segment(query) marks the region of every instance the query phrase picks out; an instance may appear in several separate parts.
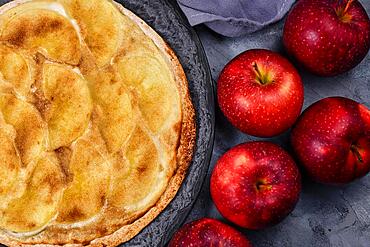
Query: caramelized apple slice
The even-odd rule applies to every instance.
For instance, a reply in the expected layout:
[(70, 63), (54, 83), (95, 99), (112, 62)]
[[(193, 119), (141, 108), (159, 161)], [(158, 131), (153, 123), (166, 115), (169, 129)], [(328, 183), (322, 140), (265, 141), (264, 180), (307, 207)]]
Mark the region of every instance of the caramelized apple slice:
[(2, 28), (1, 40), (15, 47), (33, 51), (33, 52), (37, 51), (49, 58), (56, 61), (76, 65), (79, 63), (81, 56), (80, 41), (76, 30), (69, 20), (56, 12), (43, 9), (39, 9), (27, 10), (19, 13), (15, 11), (17, 8), (14, 9), (15, 15), (11, 16)]
[(151, 130), (156, 133), (160, 132), (167, 127), (167, 124), (172, 124), (175, 120), (177, 121), (181, 116), (180, 102), (178, 92), (172, 77), (171, 73), (166, 64), (161, 58), (150, 56), (139, 56), (132, 55), (121, 58), (118, 64), (119, 72), (126, 83), (136, 90), (138, 98), (138, 102), (140, 110), (146, 122)]
[(0, 166), (0, 202), (1, 200), (0, 210), (7, 207), (8, 202), (11, 198), (16, 197), (15, 193), (17, 184), (18, 177), (22, 167), (20, 157), (18, 156), (14, 140), (15, 138), (15, 130), (10, 126), (6, 124), (1, 113), (0, 118), (0, 161), (1, 159)]
[(46, 153), (38, 162), (31, 176), (24, 194), (19, 198), (12, 200), (8, 205), (7, 209), (0, 211), (0, 227), (9, 231), (19, 233), (26, 233), (40, 230), (56, 216), (58, 206), (65, 184), (65, 178), (59, 166), (58, 160), (54, 153)]
[(50, 102), (50, 109), (47, 109), (45, 116), (48, 124), (49, 132), (49, 143), (51, 149), (54, 150), (63, 146), (67, 146), (83, 134), (88, 125), (92, 108), (92, 102), (87, 84), (87, 82), (78, 74), (72, 70), (56, 64), (45, 64), (43, 71), (44, 80), (43, 81), (43, 91), (47, 100)]
[(74, 145), (69, 169), (73, 176), (73, 181), (69, 188), (64, 193), (60, 208), (59, 209), (59, 215), (57, 221), (60, 223), (71, 223), (83, 221), (89, 219), (98, 214), (104, 205), (109, 184), (110, 178), (110, 163), (107, 157), (107, 151), (104, 142), (99, 133), (98, 129), (92, 127), (87, 134), (79, 139)]
[(59, 0), (66, 8), (68, 13), (75, 19), (76, 19), (81, 27), (84, 39), (88, 47), (95, 58), (98, 66), (102, 67), (110, 62), (113, 57), (117, 52), (121, 43), (122, 35), (120, 20), (121, 15), (118, 9), (113, 5), (113, 1), (89, 0)]
[(17, 93), (25, 97), (29, 94), (33, 81), (32, 80), (32, 74), (31, 69), (29, 66), (29, 61), (22, 55), (12, 49), (8, 47), (3, 44), (0, 44), (0, 71), (2, 76), (4, 80), (12, 84)]
[(92, 96), (100, 109), (100, 113), (97, 117), (98, 126), (107, 145), (108, 149), (111, 153), (116, 153), (127, 140), (129, 136), (132, 132), (136, 124), (136, 120), (132, 104), (132, 98), (128, 89), (124, 84), (118, 73), (116, 73), (112, 68), (107, 68), (93, 75), (90, 80), (92, 82), (90, 85)]
[(164, 175), (167, 168), (163, 167), (160, 156), (163, 155), (158, 152), (156, 147), (151, 138), (139, 127), (137, 127), (132, 136), (125, 151), (123, 151), (122, 155), (117, 155), (113, 174), (112, 189), (109, 199), (109, 203), (117, 207), (123, 207), (125, 210), (130, 211), (141, 210), (154, 204), (165, 188), (167, 177)]
[(44, 147), (47, 127), (40, 114), (34, 106), (18, 99), (12, 94), (0, 94), (0, 110), (1, 110), (6, 123), (12, 125), (15, 131), (16, 138), (15, 139), (15, 145), (25, 167), (31, 162), (38, 158)]

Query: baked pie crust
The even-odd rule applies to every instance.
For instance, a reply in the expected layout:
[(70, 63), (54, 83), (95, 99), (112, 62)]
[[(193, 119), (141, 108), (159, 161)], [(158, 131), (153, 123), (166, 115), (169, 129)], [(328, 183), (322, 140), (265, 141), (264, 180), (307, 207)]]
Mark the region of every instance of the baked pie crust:
[(108, 0), (16, 0), (0, 7), (0, 146), (0, 242), (9, 246), (53, 246), (57, 245), (76, 246), (114, 246), (132, 239), (161, 212), (174, 197), (183, 180), (192, 157), (196, 131), (194, 117), (194, 110), (190, 99), (187, 82), (182, 68), (174, 53), (157, 33), (138, 17), (118, 3)]

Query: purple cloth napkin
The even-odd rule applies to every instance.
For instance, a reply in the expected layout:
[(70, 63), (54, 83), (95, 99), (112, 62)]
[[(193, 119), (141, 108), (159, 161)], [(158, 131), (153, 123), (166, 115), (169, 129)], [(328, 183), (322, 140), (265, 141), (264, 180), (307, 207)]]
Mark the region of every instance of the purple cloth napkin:
[(181, 9), (182, 9), (192, 26), (203, 23), (216, 32), (229, 37), (234, 37), (239, 36), (259, 30), (266, 26), (279, 20), (288, 12), (295, 0), (177, 0)]

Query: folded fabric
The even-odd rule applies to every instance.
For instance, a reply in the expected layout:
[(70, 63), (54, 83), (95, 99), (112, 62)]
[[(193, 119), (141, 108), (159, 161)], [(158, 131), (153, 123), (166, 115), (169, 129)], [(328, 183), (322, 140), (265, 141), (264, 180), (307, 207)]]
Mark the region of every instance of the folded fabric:
[(229, 37), (235, 37), (254, 32), (261, 29), (266, 26), (279, 20), (287, 13), (295, 1), (296, 0), (177, 0), (180, 7), (187, 17), (192, 26), (203, 23), (216, 32)]

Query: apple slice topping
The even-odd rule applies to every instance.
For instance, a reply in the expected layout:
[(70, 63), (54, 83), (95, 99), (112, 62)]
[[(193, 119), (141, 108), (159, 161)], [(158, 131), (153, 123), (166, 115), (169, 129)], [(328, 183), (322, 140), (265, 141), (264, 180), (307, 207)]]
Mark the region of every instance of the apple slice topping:
[(55, 150), (63, 146), (68, 146), (84, 133), (89, 123), (92, 109), (92, 102), (87, 83), (81, 76), (72, 70), (60, 65), (48, 63), (44, 65), (43, 72), (43, 83), (42, 85), (45, 98), (50, 102), (50, 107), (47, 107), (44, 116), (48, 124), (49, 134), (49, 144), (51, 150)]
[(82, 34), (84, 41), (95, 58), (97, 66), (100, 67), (107, 65), (118, 51), (122, 41), (121, 15), (117, 8), (114, 6), (112, 1), (90, 0), (58, 0), (64, 5), (71, 16), (76, 19), (81, 27)]
[(166, 129), (167, 123), (169, 123), (180, 118), (180, 99), (173, 83), (168, 83), (173, 79), (171, 73), (168, 69), (163, 69), (167, 67), (167, 66), (163, 58), (153, 55), (154, 56), (142, 55), (127, 55), (120, 59), (118, 63), (118, 69), (124, 82), (135, 91), (138, 101), (139, 108), (144, 119), (152, 132), (159, 133), (165, 129)]
[(0, 94), (0, 108), (5, 122), (13, 127), (16, 134), (15, 143), (17, 150), (21, 158), (22, 163), (26, 166), (32, 161), (37, 160), (45, 145), (47, 128), (40, 114), (34, 106), (26, 102), (20, 100), (12, 94)]
[(2, 28), (1, 40), (12, 46), (30, 51), (33, 53), (39, 52), (48, 58), (54, 61), (76, 65), (80, 62), (81, 55), (80, 42), (78, 35), (73, 25), (63, 16), (53, 11), (42, 9), (26, 10), (17, 14), (15, 7), (15, 15), (10, 18)]
[(123, 150), (123, 155), (118, 155), (116, 165), (114, 166), (117, 171), (112, 174), (116, 174), (113, 179), (111, 195), (109, 199), (109, 203), (117, 207), (122, 207), (128, 211), (136, 211), (146, 209), (143, 207), (150, 207), (158, 198), (163, 192), (167, 183), (167, 167), (162, 166), (165, 164), (161, 159), (165, 158), (165, 154), (156, 146), (152, 139), (141, 127), (137, 127), (134, 132), (125, 150)]
[(72, 148), (72, 155), (69, 165), (69, 169), (73, 177), (73, 181), (65, 191), (59, 208), (58, 223), (73, 223), (87, 220), (97, 215), (104, 206), (110, 179), (110, 173), (111, 167), (104, 141), (100, 135), (98, 128), (91, 127), (89, 131), (74, 144)]
[(98, 106), (98, 110), (96, 115), (98, 126), (106, 143), (110, 153), (116, 153), (125, 143), (135, 128), (136, 122), (136, 116), (132, 102), (132, 96), (127, 86), (123, 82), (119, 74), (115, 72), (112, 68), (109, 67), (94, 74), (88, 76), (90, 82), (89, 86), (94, 100)]
[(15, 131), (11, 126), (7, 125), (0, 114), (0, 143), (1, 147), (0, 152), (0, 157), (3, 159), (0, 163), (0, 167), (1, 171), (0, 176), (0, 202), (1, 200), (0, 210), (7, 207), (9, 200), (17, 195), (16, 191), (18, 191), (16, 187), (20, 187), (17, 184), (18, 177), (21, 171), (22, 163), (16, 149), (15, 140)]
[(15, 233), (26, 233), (43, 230), (41, 229), (56, 217), (59, 202), (65, 187), (65, 178), (60, 169), (59, 162), (54, 153), (45, 153), (39, 160), (27, 184), (27, 187), (22, 196), (11, 201), (6, 209), (0, 211), (0, 227)]
[(0, 72), (4, 80), (9, 83), (13, 86), (16, 92), (24, 97), (27, 97), (30, 91), (32, 83), (33, 83), (32, 76), (31, 68), (29, 66), (29, 60), (27, 59), (21, 54), (15, 51), (11, 48), (3, 44), (0, 44)]

